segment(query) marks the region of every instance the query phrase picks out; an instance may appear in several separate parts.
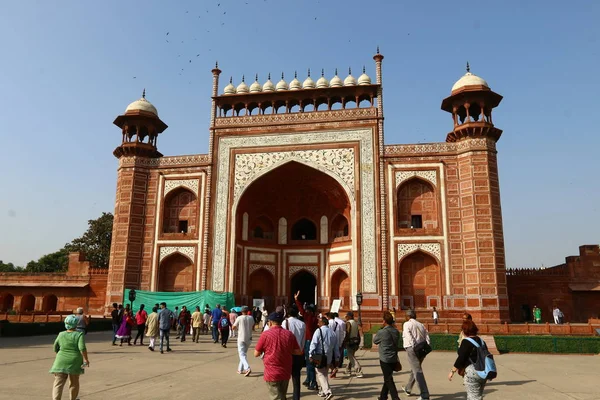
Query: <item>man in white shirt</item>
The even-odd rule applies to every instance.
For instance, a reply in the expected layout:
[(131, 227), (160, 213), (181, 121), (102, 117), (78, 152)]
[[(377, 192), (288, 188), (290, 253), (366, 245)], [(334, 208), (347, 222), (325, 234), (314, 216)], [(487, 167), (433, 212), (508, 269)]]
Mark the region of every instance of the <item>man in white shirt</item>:
[(248, 314), (248, 307), (243, 305), (241, 313), (236, 319), (232, 327), (233, 330), (237, 330), (238, 332), (237, 338), (238, 350), (240, 361), (237, 372), (240, 374), (244, 374), (246, 377), (250, 375), (251, 371), (247, 358), (247, 353), (251, 343), (254, 324), (254, 318)]
[(423, 374), (422, 365), (424, 358), (420, 358), (416, 353), (414, 346), (425, 341), (430, 345), (430, 339), (427, 331), (424, 325), (416, 320), (416, 315), (415, 311), (410, 309), (406, 311), (406, 321), (403, 325), (403, 344), (406, 351), (409, 363), (411, 367), (411, 374), (408, 382), (406, 386), (402, 388), (406, 394), (410, 395), (415, 381), (417, 382), (420, 390), (420, 396), (419, 400), (429, 400), (429, 395), (428, 388)]
[(336, 365), (340, 357), (339, 348), (336, 335), (329, 327), (329, 321), (326, 317), (322, 317), (319, 321), (319, 327), (313, 335), (309, 350), (309, 357), (312, 358), (316, 354), (323, 354), (327, 359), (327, 364), (316, 368), (316, 378), (320, 388), (320, 396), (325, 398), (325, 400), (329, 400), (333, 397), (328, 380), (328, 369), (331, 364)]
[(337, 324), (337, 328), (336, 333), (337, 333), (338, 345), (340, 349), (340, 361), (337, 367), (342, 368), (344, 359), (343, 354), (343, 346), (346, 334), (346, 322), (340, 318), (338, 313), (334, 313), (334, 319)]
[[(287, 311), (288, 317), (282, 324), (282, 328), (288, 330), (293, 333), (300, 348), (303, 350), (305, 341), (306, 326), (304, 322), (298, 319), (299, 312), (295, 305)], [(300, 387), (301, 389), (300, 380), (301, 370), (305, 365), (305, 354), (293, 355), (292, 373), (293, 393), (293, 400), (300, 400)]]

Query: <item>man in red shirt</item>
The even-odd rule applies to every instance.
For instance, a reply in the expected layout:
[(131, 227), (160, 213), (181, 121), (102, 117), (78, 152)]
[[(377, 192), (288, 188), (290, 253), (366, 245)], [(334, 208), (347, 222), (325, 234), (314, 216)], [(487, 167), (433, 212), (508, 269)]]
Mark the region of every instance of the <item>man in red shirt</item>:
[(264, 365), (264, 379), (267, 385), (271, 400), (286, 400), (287, 391), (292, 371), (292, 355), (301, 355), (303, 352), (299, 347), (294, 334), (288, 330), (282, 329), (281, 325), (283, 320), (283, 315), (275, 312), (268, 316), (269, 329), (262, 333), (254, 351), (255, 357), (259, 357), (264, 353), (263, 361)]
[(306, 379), (303, 384), (310, 390), (318, 390), (316, 378), (316, 372), (314, 367), (311, 363), (308, 356), (311, 341), (314, 333), (318, 327), (318, 320), (315, 314), (315, 310), (314, 305), (309, 305), (305, 310), (302, 304), (299, 300), (300, 290), (294, 296), (295, 302), (306, 326), (305, 335), (305, 343), (304, 350), (307, 373)]

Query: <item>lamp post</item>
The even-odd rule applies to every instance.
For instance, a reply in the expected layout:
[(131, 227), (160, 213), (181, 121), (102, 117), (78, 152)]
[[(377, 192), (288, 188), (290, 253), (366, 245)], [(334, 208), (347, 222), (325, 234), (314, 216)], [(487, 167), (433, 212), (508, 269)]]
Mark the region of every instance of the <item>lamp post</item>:
[(362, 325), (361, 306), (363, 301), (363, 297), (362, 292), (358, 292), (356, 296), (356, 300), (358, 307), (358, 322), (359, 326), (363, 326)]
[(131, 310), (133, 311), (133, 302), (135, 301), (136, 297), (136, 293), (135, 289), (131, 289), (129, 292), (129, 298)]

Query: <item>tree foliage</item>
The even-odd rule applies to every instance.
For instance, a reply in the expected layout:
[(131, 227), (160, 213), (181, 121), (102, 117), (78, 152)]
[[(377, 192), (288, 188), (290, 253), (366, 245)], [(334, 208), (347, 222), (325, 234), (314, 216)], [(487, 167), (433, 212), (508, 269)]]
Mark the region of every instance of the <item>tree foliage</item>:
[(0, 262), (0, 272), (18, 272), (22, 271), (22, 267), (18, 267), (13, 264), (14, 263), (9, 263), (5, 264), (1, 259)]
[(63, 272), (67, 270), (68, 264), (68, 251), (64, 248), (60, 250), (43, 256), (37, 261), (31, 261), (27, 264), (25, 268), (25, 272), (36, 272), (41, 273), (46, 272)]
[(107, 213), (103, 212), (99, 218), (88, 221), (88, 230), (80, 237), (65, 245), (64, 249), (67, 253), (79, 251), (85, 253), (86, 259), (94, 264), (97, 268), (108, 268), (109, 263), (110, 251), (112, 236), (113, 217), (112, 213)]

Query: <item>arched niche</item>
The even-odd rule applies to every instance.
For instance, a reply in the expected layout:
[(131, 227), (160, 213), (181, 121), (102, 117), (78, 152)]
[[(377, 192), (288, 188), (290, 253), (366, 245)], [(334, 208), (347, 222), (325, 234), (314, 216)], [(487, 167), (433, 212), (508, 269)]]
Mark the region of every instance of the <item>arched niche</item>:
[(403, 308), (428, 309), (435, 307), (441, 307), (442, 286), (441, 277), (441, 270), (438, 261), (432, 256), (420, 250), (418, 250), (402, 258), (399, 268), (399, 286), (402, 300), (401, 304)]
[(186, 188), (180, 187), (169, 192), (165, 199), (163, 209), (163, 213), (162, 232), (167, 234), (180, 233), (193, 235), (197, 235), (198, 231), (198, 217), (199, 207), (198, 200), (195, 194)]
[(317, 226), (314, 222), (307, 218), (301, 218), (294, 223), (291, 229), (291, 240), (298, 241), (310, 241), (317, 240), (318, 236)]
[(0, 295), (0, 311), (4, 311), (5, 312), (11, 310), (13, 310), (14, 306), (14, 297), (12, 294), (8, 293), (4, 293)]
[(57, 295), (51, 294), (43, 297), (42, 306), (42, 311), (47, 312), (57, 311), (58, 301)]
[(22, 296), (20, 306), (20, 312), (30, 312), (35, 310), (35, 304), (36, 300), (34, 295), (30, 294), (26, 294)]
[(400, 229), (414, 229), (435, 230), (439, 229), (439, 212), (438, 197), (435, 188), (428, 182), (418, 177), (414, 177), (404, 182), (398, 187), (397, 194), (397, 227)]
[(350, 233), (348, 220), (345, 216), (341, 214), (337, 214), (331, 221), (331, 241), (342, 241), (350, 239)]
[(189, 258), (178, 252), (175, 252), (162, 260), (159, 268), (158, 291), (161, 292), (188, 292), (193, 291), (194, 276), (193, 263)]
[(254, 220), (250, 225), (250, 229), (249, 236), (250, 240), (257, 240), (262, 241), (266, 240), (270, 241), (275, 239), (275, 230), (274, 225), (269, 217), (265, 215), (261, 215)]

